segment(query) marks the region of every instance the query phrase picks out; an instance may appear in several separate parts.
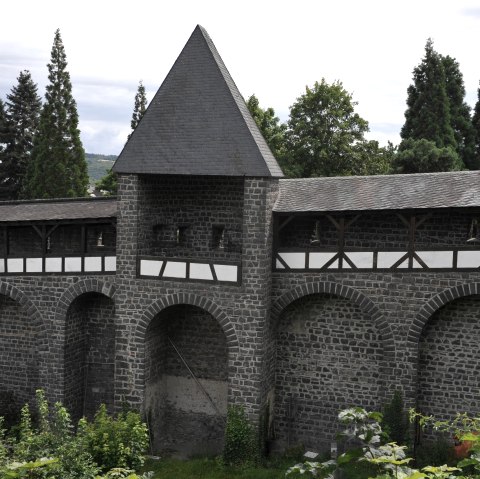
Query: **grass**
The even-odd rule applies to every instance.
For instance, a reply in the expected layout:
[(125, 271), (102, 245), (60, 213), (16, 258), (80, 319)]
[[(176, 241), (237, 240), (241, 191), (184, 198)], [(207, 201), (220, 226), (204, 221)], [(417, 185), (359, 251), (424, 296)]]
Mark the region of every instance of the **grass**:
[(159, 460), (147, 460), (144, 467), (144, 471), (155, 471), (154, 479), (284, 479), (286, 470), (292, 463), (275, 462), (268, 466), (264, 467), (238, 468), (240, 469), (226, 467), (222, 466), (215, 459), (207, 458), (202, 458), (187, 460), (166, 458)]

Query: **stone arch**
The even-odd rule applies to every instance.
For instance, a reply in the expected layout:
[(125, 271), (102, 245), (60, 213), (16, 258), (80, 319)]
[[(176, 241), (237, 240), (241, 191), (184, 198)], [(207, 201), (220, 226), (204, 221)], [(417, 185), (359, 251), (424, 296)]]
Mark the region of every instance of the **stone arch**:
[(91, 417), (101, 403), (105, 403), (110, 411), (114, 408), (114, 367), (115, 345), (115, 285), (96, 278), (80, 280), (69, 286), (63, 293), (58, 302), (54, 317), (58, 328), (63, 331), (58, 346), (58, 355), (63, 359), (58, 367), (58, 375), (61, 380), (62, 401), (67, 407), (75, 420), (84, 415)]
[(113, 283), (109, 283), (94, 278), (92, 279), (86, 279), (80, 280), (73, 284), (67, 289), (64, 292), (60, 298), (55, 313), (55, 320), (63, 320), (65, 317), (70, 306), (75, 299), (79, 296), (86, 293), (97, 293), (102, 294), (113, 300), (115, 295), (116, 287)]
[(366, 313), (370, 315), (376, 327), (380, 333), (384, 346), (384, 353), (386, 358), (393, 358), (395, 355), (395, 347), (393, 335), (389, 324), (383, 317), (382, 313), (372, 300), (358, 290), (342, 284), (328, 281), (318, 281), (305, 283), (285, 293), (273, 304), (272, 311), (272, 319), (277, 320), (288, 305), (305, 296), (317, 294), (330, 294), (350, 300)]
[[(34, 346), (35, 356), (32, 360), (37, 362), (36, 366), (35, 381), (33, 388), (43, 387), (48, 397), (54, 398), (55, 391), (50, 386), (49, 376), (48, 351), (49, 353), (48, 341), (47, 326), (38, 309), (26, 293), (10, 283), (0, 281), (0, 295), (11, 300), (18, 305), (19, 309), (23, 311), (27, 322), (31, 324), (34, 336), (32, 340), (32, 346)], [(17, 404), (18, 407), (23, 404)]]
[(182, 304), (187, 305), (196, 306), (211, 314), (219, 324), (225, 335), (228, 348), (230, 354), (238, 352), (239, 345), (236, 333), (226, 313), (216, 304), (208, 298), (189, 293), (175, 293), (161, 298), (152, 303), (147, 309), (142, 316), (136, 327), (135, 336), (137, 340), (143, 343), (148, 326), (155, 316), (168, 307)]
[(434, 296), (425, 304), (422, 307), (414, 319), (408, 333), (407, 340), (408, 344), (418, 353), (418, 346), (421, 334), (426, 324), (433, 314), (448, 303), (456, 299), (468, 296), (476, 295), (480, 295), (480, 283), (469, 283), (460, 285), (450, 288), (444, 290)]

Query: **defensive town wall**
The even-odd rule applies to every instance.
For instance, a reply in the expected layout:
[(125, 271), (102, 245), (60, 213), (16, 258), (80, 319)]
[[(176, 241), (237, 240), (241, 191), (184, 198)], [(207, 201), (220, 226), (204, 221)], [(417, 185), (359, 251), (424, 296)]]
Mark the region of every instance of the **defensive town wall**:
[[(464, 249), (475, 253), (475, 245), (464, 245), (474, 212), (468, 210), (401, 213), (380, 211), (351, 216), (302, 215), (286, 219), (271, 212), (278, 192), (278, 180), (259, 178), (172, 177), (121, 175), (118, 201), (115, 246), (116, 272), (50, 273), (0, 273), (0, 385), (4, 411), (32, 399), (35, 389), (42, 386), (50, 399), (64, 401), (76, 418), (91, 415), (102, 401), (111, 411), (127, 402), (145, 411), (155, 448), (209, 453), (221, 449), (227, 405), (243, 403), (252, 421), (258, 421), (268, 407), (272, 433), (279, 448), (300, 443), (310, 448), (328, 448), (337, 431), (336, 414), (342, 408), (357, 405), (379, 410), (397, 388), (403, 390), (408, 404), (443, 418), (460, 411), (479, 412), (480, 373), (479, 344), (480, 280), (476, 268), (459, 267)], [(422, 266), (432, 260), (432, 250), (457, 258), (448, 267), (428, 269)], [(415, 249), (402, 268), (400, 251), (409, 251), (412, 232), (406, 227), (414, 216), (417, 222)], [(17, 241), (14, 256), (33, 256), (32, 241)], [(341, 248), (344, 261), (323, 267), (318, 255), (325, 261)], [(339, 223), (349, 223), (338, 242)], [(379, 267), (390, 257), (392, 268)], [(97, 254), (98, 243), (92, 242), (92, 255)], [(12, 227), (14, 238), (22, 232)]]

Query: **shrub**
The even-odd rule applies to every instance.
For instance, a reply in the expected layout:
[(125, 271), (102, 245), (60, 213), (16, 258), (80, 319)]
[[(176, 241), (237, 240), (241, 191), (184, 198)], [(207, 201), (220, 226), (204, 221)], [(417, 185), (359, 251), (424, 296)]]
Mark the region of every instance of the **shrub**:
[(79, 423), (78, 436), (103, 472), (117, 467), (137, 469), (143, 465), (148, 444), (148, 433), (146, 425), (142, 422), (139, 414), (133, 411), (123, 412), (114, 417), (108, 415), (105, 405), (101, 405), (95, 416), (93, 422), (89, 423), (83, 418)]
[(227, 415), (227, 421), (225, 435), (225, 444), (223, 454), (223, 461), (225, 465), (240, 466), (251, 465), (257, 463), (259, 459), (258, 442), (254, 429), (247, 419), (245, 411), (243, 407), (238, 405), (233, 405), (228, 408)]
[(388, 435), (390, 439), (398, 444), (408, 444), (408, 433), (409, 429), (408, 416), (404, 408), (403, 397), (401, 391), (396, 390), (390, 402), (385, 405), (384, 408), (382, 425), (384, 430)]

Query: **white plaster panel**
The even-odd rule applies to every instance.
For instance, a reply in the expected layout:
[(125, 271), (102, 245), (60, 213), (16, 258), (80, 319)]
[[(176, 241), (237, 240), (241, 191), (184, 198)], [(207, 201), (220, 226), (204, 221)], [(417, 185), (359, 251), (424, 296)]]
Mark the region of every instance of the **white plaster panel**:
[(62, 272), (62, 258), (60, 257), (47, 257), (45, 261), (45, 272)]
[(0, 258), (0, 273), (5, 273), (5, 263), (3, 258)]
[(313, 253), (309, 253), (309, 269), (318, 269), (323, 267), (328, 261), (334, 257), (336, 253), (334, 252), (317, 252)]
[(26, 258), (26, 272), (33, 273), (43, 272), (43, 263), (42, 258)]
[(457, 262), (457, 268), (478, 268), (480, 265), (480, 251), (458, 251)]
[(424, 262), (429, 268), (452, 268), (453, 264), (453, 251), (417, 251), (417, 254)]
[(165, 271), (164, 269), (163, 277), (184, 278), (186, 278), (186, 262), (168, 261), (166, 264)]
[(238, 278), (238, 267), (233, 265), (214, 265), (215, 272), (218, 280), (220, 281), (237, 282)]
[(283, 252), (278, 254), (291, 269), (305, 269), (305, 253), (301, 252)]
[[(399, 260), (400, 258), (406, 254), (406, 252), (378, 252), (377, 261), (377, 268), (389, 268)], [(407, 265), (408, 267), (408, 260)]]
[[(357, 268), (364, 268), (373, 269), (373, 252), (365, 252), (347, 252), (346, 255), (353, 263)], [(345, 268), (345, 259), (343, 262)]]
[(163, 261), (153, 260), (141, 260), (140, 263), (140, 275), (147, 276), (159, 276), (163, 263)]
[(276, 260), (276, 268), (279, 269), (285, 269), (285, 268), (281, 262), (277, 259)]
[(339, 265), (339, 264), (338, 260), (336, 260), (327, 268), (330, 269), (338, 269)]
[(209, 264), (197, 263), (191, 263), (190, 266), (190, 278), (192, 279), (213, 280), (213, 276)]
[(412, 264), (412, 268), (417, 269), (421, 269), (424, 267), (414, 258), (413, 257)]
[(81, 258), (79, 257), (66, 257), (65, 260), (65, 272), (80, 272), (81, 270)]
[(105, 262), (105, 271), (116, 271), (116, 256), (106, 256), (104, 260)]
[(85, 272), (98, 272), (102, 271), (102, 264), (101, 257), (85, 257), (84, 268)]
[(23, 271), (23, 259), (21, 258), (11, 258), (7, 259), (7, 271), (10, 273), (22, 273)]

